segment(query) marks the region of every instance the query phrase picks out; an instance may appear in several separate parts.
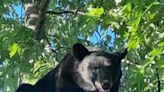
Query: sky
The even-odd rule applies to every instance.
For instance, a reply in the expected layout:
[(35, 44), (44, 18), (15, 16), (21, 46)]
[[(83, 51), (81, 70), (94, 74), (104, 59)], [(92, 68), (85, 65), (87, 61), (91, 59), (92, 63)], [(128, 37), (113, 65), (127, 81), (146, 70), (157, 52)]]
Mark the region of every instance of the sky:
[[(97, 39), (99, 39), (100, 44), (102, 42), (100, 42), (102, 38), (103, 39), (103, 41), (109, 40), (107, 39), (107, 36), (104, 36), (104, 37), (100, 37), (99, 34), (102, 36), (105, 34), (111, 37), (111, 41), (109, 42), (108, 46), (113, 46), (114, 43), (114, 40), (115, 40), (115, 33), (110, 29), (104, 30), (100, 24), (97, 29), (98, 32), (95, 31), (92, 36), (90, 37), (90, 40), (92, 43), (94, 43), (94, 44), (97, 43)], [(99, 33), (99, 34), (98, 34)]]
[[(17, 19), (21, 21), (22, 21), (25, 13), (24, 13), (24, 10), (23, 8), (22, 5), (18, 4), (17, 5), (13, 5), (13, 7), (14, 9), (13, 10), (12, 9), (10, 11), (12, 11), (11, 13), (4, 14), (4, 16), (5, 18), (14, 18), (14, 19)], [(14, 12), (14, 13), (13, 13)]]

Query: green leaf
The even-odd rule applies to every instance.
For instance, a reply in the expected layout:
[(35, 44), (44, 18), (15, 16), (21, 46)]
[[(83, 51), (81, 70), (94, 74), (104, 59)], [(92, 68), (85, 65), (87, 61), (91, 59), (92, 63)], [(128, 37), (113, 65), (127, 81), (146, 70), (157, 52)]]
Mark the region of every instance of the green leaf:
[(128, 45), (129, 49), (133, 49), (137, 48), (140, 42), (140, 38), (137, 33), (137, 31), (141, 18), (141, 16), (137, 16), (139, 17), (135, 20), (130, 29), (131, 35), (130, 33), (131, 37), (130, 35), (130, 41), (129, 39)]
[(20, 47), (17, 43), (13, 43), (9, 48), (10, 53), (9, 53), (11, 58), (12, 57), (16, 54), (16, 51), (17, 53), (20, 49)]
[(141, 39), (137, 36), (132, 38), (131, 38), (128, 43), (128, 48), (131, 49), (135, 49), (139, 46), (140, 40)]
[(130, 19), (131, 13), (131, 7), (132, 7), (130, 2), (125, 5), (124, 6), (121, 11), (122, 11), (125, 16), (126, 17)]
[(138, 28), (139, 24), (141, 20), (141, 16), (138, 16), (132, 25), (130, 29), (130, 32), (136, 32)]
[(160, 45), (158, 46), (164, 47), (164, 42), (162, 42), (158, 44)]
[(89, 10), (87, 14), (89, 16), (95, 17), (99, 17), (104, 13), (104, 9), (102, 8), (95, 8), (89, 7), (88, 10)]
[(162, 52), (160, 48), (157, 49), (158, 48), (153, 49), (149, 54), (151, 56), (151, 60), (152, 59), (157, 55), (161, 54)]

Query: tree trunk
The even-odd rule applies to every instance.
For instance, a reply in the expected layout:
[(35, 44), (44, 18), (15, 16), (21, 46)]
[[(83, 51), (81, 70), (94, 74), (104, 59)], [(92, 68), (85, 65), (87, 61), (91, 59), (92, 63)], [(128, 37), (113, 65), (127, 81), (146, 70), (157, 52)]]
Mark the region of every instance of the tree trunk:
[(35, 30), (36, 35), (36, 39), (39, 40), (44, 39), (45, 37), (45, 25), (44, 25), (46, 17), (46, 14), (49, 2), (51, 1), (49, 0), (22, 0), (23, 2), (24, 7), (25, 11), (25, 26), (33, 30), (34, 32)]

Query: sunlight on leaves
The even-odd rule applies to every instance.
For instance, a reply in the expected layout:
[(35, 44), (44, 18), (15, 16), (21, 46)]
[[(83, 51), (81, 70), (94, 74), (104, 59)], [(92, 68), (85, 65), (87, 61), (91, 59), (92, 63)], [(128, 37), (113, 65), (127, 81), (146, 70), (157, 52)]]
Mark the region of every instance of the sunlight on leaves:
[(95, 17), (99, 17), (104, 13), (104, 9), (102, 8), (93, 8), (91, 5), (88, 9), (88, 11), (87, 15), (90, 16)]
[(151, 57), (155, 57), (157, 55), (161, 54), (161, 49), (160, 48), (156, 49), (156, 48), (152, 50), (149, 54)]
[(13, 43), (9, 48), (10, 54), (9, 52), (11, 58), (12, 57), (19, 51), (20, 51), (20, 47), (17, 43)]

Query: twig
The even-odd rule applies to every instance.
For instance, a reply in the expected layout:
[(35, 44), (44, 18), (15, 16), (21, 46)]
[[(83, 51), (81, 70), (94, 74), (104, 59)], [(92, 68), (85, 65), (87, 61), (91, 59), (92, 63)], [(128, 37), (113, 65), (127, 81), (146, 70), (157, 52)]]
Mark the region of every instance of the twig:
[[(54, 49), (50, 48), (51, 51), (56, 53), (57, 51), (64, 48), (65, 49), (72, 49), (68, 47), (59, 47)], [(46, 40), (49, 46), (52, 47), (52, 46), (47, 36), (46, 39)]]
[(156, 68), (156, 72), (157, 82), (157, 92), (161, 92), (160, 89), (160, 84), (161, 86), (159, 75), (158, 68)]
[[(102, 37), (99, 31), (97, 29), (96, 31), (97, 33), (100, 38), (100, 44), (103, 46), (104, 45), (105, 41)], [(105, 44), (109, 49), (110, 49), (110, 46), (107, 44)]]
[(106, 42), (102, 39), (104, 38), (101, 38), (101, 35), (97, 29), (96, 31), (97, 33), (100, 38), (100, 42), (102, 46), (103, 44), (103, 42)]

